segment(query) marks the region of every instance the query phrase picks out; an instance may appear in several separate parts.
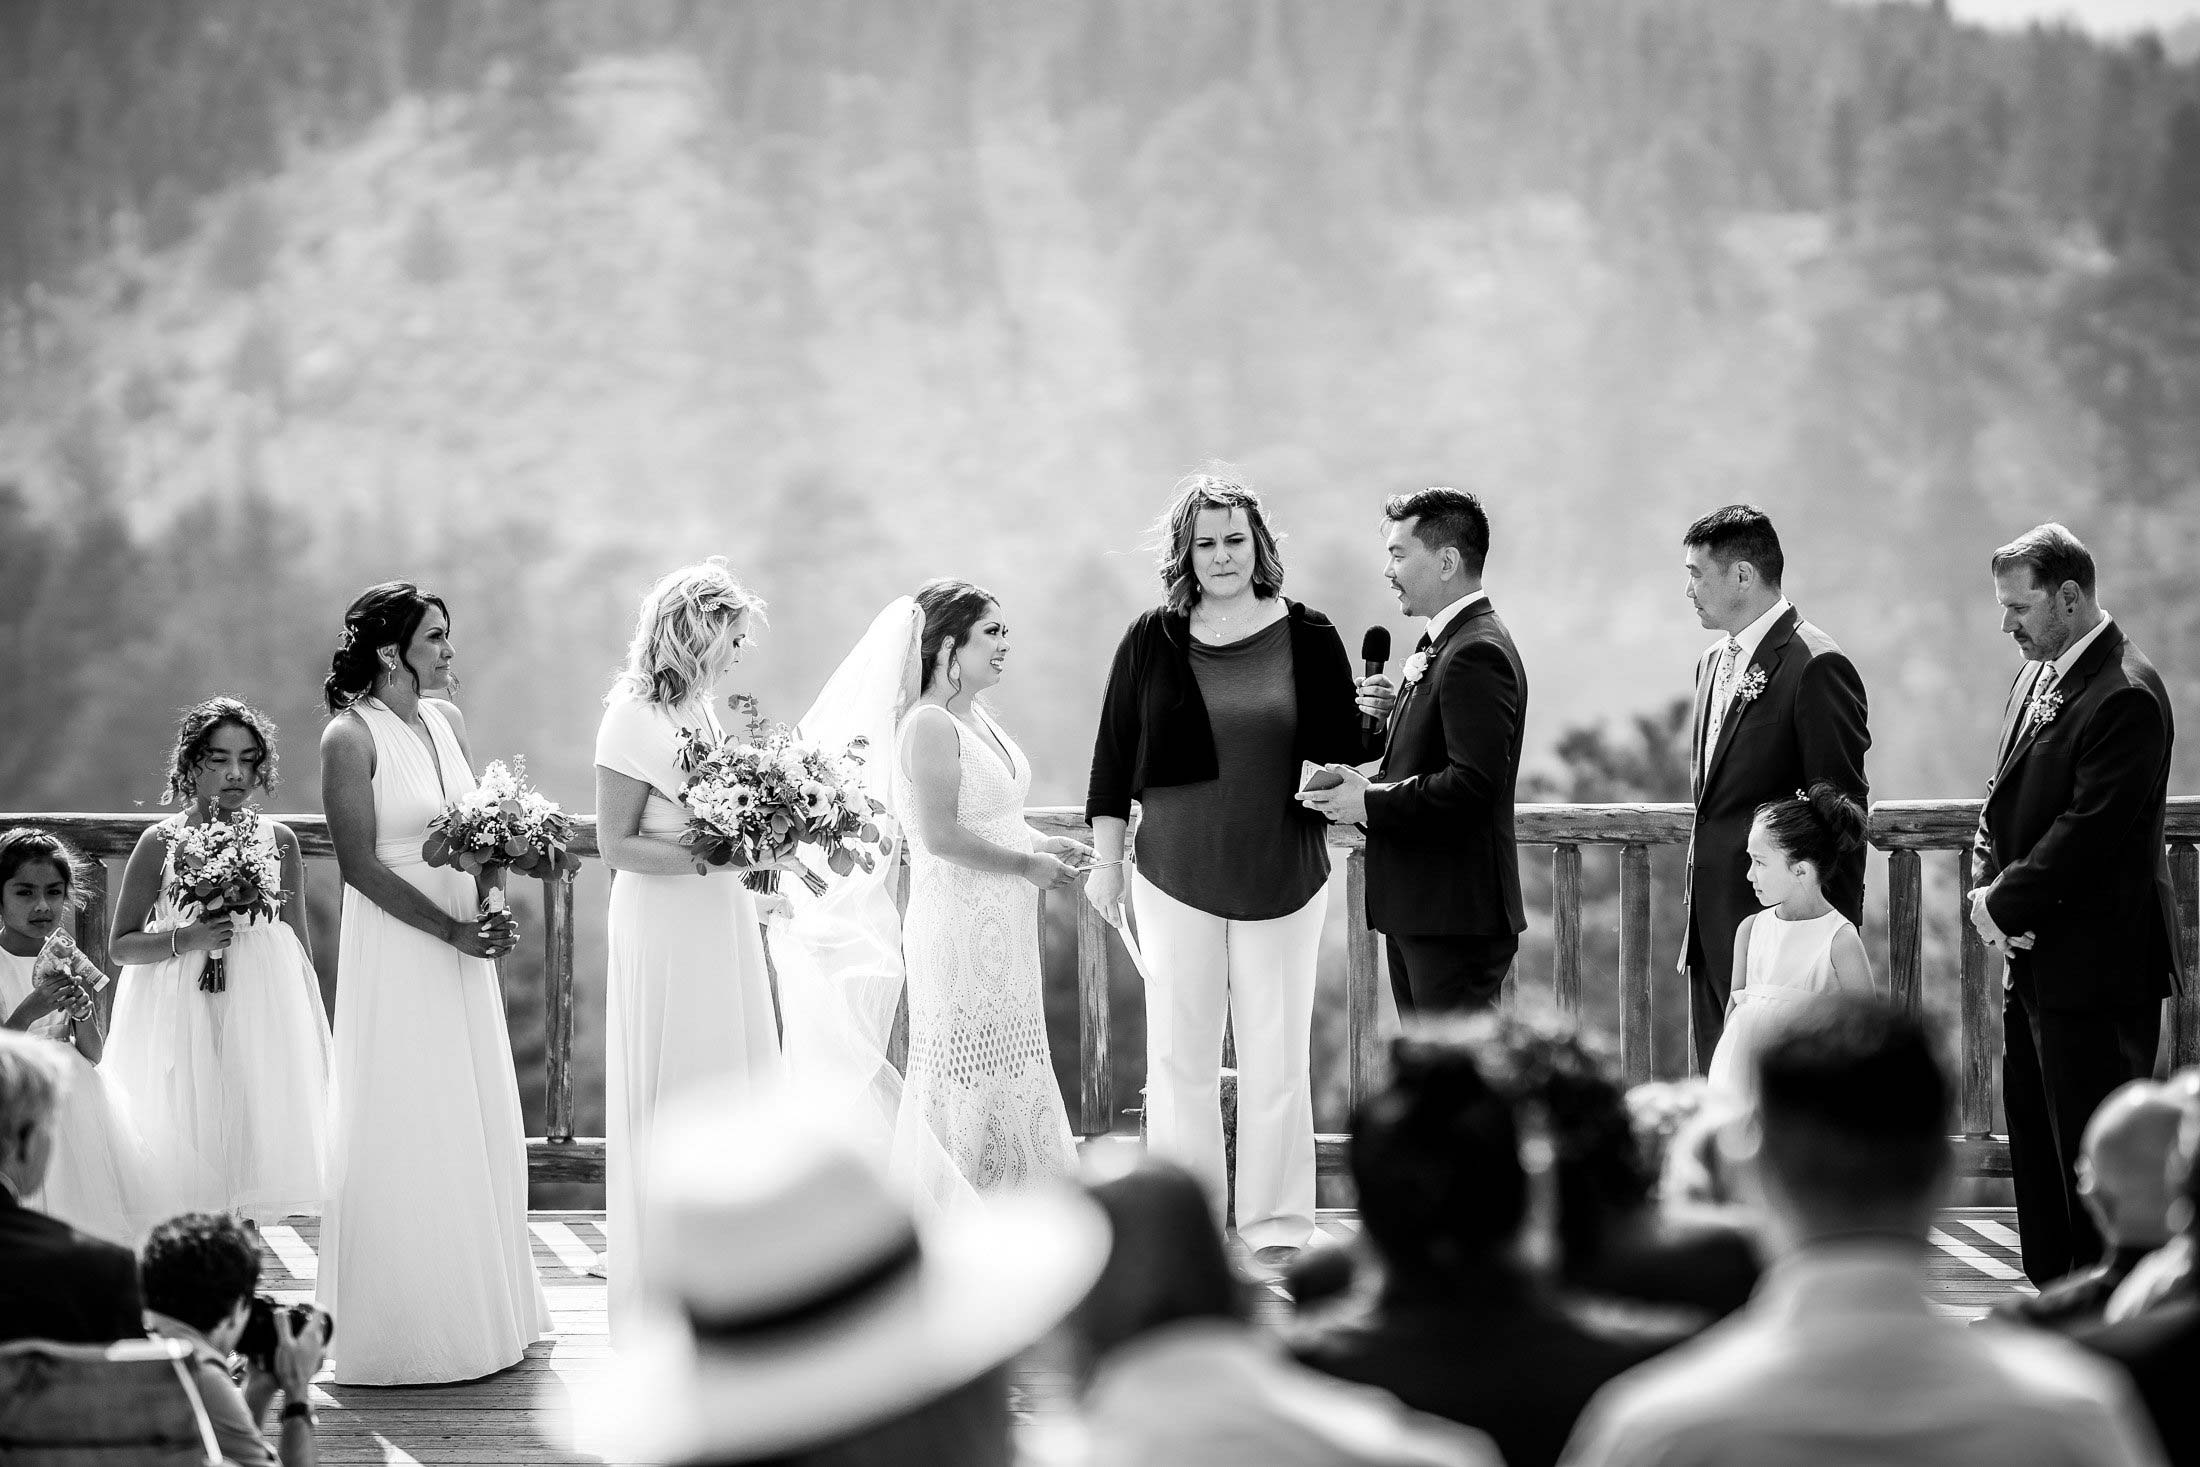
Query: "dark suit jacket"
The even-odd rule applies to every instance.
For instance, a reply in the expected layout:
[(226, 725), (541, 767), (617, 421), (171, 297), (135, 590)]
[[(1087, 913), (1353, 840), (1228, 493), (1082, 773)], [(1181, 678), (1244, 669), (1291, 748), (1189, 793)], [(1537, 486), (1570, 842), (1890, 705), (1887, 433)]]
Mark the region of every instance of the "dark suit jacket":
[[(1735, 932), (1742, 920), (1760, 909), (1747, 880), (1747, 838), (1757, 806), (1826, 780), (1864, 804), (1869, 800), (1864, 758), (1870, 743), (1865, 687), (1853, 664), (1833, 640), (1790, 608), (1771, 625), (1740, 678), (1761, 667), (1766, 678), (1761, 694), (1726, 710), (1717, 747), (1704, 759), (1700, 748), (1715, 680), (1717, 648), (1708, 649), (1697, 665), (1692, 757), (1695, 810), (1684, 954), (1689, 969), (1708, 974), (1723, 990), (1731, 978)], [(1860, 851), (1825, 880), (1825, 895), (1853, 923), (1862, 923), (1865, 853)]]
[(1525, 930), (1514, 828), (1514, 803), (1528, 693), (1527, 678), (1511, 637), (1487, 597), (1455, 616), (1430, 650), (1424, 675), (1400, 695), (1377, 781), (1390, 785), (1367, 795), (1367, 915), (1370, 927), (1390, 935), (1507, 935)]
[(1674, 1338), (1618, 1338), (1574, 1320), (1530, 1285), (1494, 1278), (1485, 1292), (1449, 1299), (1385, 1300), (1364, 1317), (1297, 1338), (1293, 1349), (1303, 1363), (1342, 1379), (1381, 1387), (1412, 1408), (1480, 1429), (1494, 1440), (1507, 1467), (1547, 1467), (1556, 1462), (1585, 1405), (1606, 1382), (1668, 1348)]
[(2077, 1334), (2078, 1342), (2120, 1363), (2130, 1374), (2158, 1432), (2172, 1467), (2200, 1467), (2200, 1394), (2194, 1387), (2200, 1380), (2200, 1297), (2186, 1294), (2130, 1319)]
[(0, 1186), (0, 1341), (38, 1339), (77, 1344), (102, 1344), (145, 1335), (136, 1259), (127, 1249), (84, 1235), (55, 1218), (20, 1205), (6, 1188)]
[(2003, 933), (2034, 933), (2035, 947), (2014, 957), (2011, 980), (2047, 1009), (2124, 1007), (2160, 998), (2177, 989), (2180, 958), (2175, 898), (2164, 850), (2164, 827), (2173, 735), (2173, 711), (2153, 666), (2112, 621), (2054, 690), (2061, 700), (2053, 718), (2017, 737), (2040, 665), (2029, 663), (2013, 685), (2005, 711), (1997, 771), (1989, 787), (1974, 845), (1975, 881), (1991, 886), (1986, 906)]

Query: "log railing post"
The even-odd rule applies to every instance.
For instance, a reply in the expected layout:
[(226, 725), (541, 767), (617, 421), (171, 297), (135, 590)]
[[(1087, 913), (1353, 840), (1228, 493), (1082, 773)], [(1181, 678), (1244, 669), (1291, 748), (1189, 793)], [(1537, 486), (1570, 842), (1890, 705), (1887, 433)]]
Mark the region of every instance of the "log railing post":
[(1922, 934), (1922, 889), (1921, 856), (1915, 849), (1900, 848), (1889, 852), (1889, 960), (1891, 996), (1905, 1008), (1915, 1012), (1920, 1002)]
[(1552, 913), (1553, 927), (1553, 1001), (1557, 1010), (1568, 1017), (1579, 1016), (1580, 1000), (1582, 941), (1582, 853), (1579, 845), (1554, 845), (1552, 857), (1553, 884)]
[(571, 874), (555, 873), (544, 879), (545, 1082), (546, 1086), (545, 1137), (552, 1143), (569, 1144), (573, 1138), (572, 1050), (574, 1029), (574, 878)]
[(1113, 1130), (1115, 1106), (1111, 1046), (1112, 1003), (1108, 942), (1109, 925), (1090, 901), (1083, 899), (1081, 886), (1075, 904), (1077, 971), (1080, 1006), (1080, 1134), (1087, 1136), (1107, 1135)]
[(1382, 1055), (1378, 1024), (1377, 964), (1375, 938), (1367, 922), (1365, 849), (1354, 847), (1346, 855), (1346, 1022), (1349, 1069), (1349, 1094), (1354, 1110), (1381, 1086)]
[(1960, 1023), (1961, 1057), (1959, 1128), (1966, 1137), (1983, 1138), (1992, 1132), (1992, 1100), (1997, 1051), (1997, 1018), (1989, 985), (1986, 949), (1969, 920), (1968, 893), (1973, 884), (1974, 866), (1972, 852), (1967, 848), (1958, 853), (1957, 923), (1960, 936)]
[(2171, 1063), (2175, 1069), (2200, 1064), (2200, 847), (2182, 841), (2171, 846), (2170, 861), (2178, 911), (2184, 965), (2182, 991), (2172, 998)]
[(1624, 1080), (1630, 1086), (1653, 1078), (1653, 1054), (1650, 847), (1630, 841), (1622, 846), (1620, 904), (1621, 1061)]

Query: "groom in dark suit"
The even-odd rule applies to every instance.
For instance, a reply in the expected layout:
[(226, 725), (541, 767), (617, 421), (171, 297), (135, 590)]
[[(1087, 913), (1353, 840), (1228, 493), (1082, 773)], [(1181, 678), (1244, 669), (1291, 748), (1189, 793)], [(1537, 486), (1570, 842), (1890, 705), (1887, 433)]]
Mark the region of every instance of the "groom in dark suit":
[(2027, 659), (2007, 698), (1994, 773), (1975, 838), (1971, 921), (1984, 942), (2006, 959), (2004, 1096), (2025, 1273), (2039, 1285), (2099, 1260), (2103, 1242), (2076, 1190), (2075, 1165), (2086, 1123), (2109, 1092), (2152, 1071), (2160, 1024), (2160, 1000), (2178, 988), (2180, 963), (2177, 910), (2163, 846), (2173, 732), (2171, 705), (2154, 667), (2096, 601), (2095, 563), (2086, 548), (2061, 525), (2046, 523), (1998, 550), (1991, 561), (2003, 624)]
[(1481, 585), (1490, 539), (1488, 518), (1475, 494), (1452, 488), (1431, 488), (1387, 502), (1387, 575), (1406, 614), (1427, 619), (1395, 700), (1382, 678), (1362, 681), (1362, 708), (1391, 718), (1385, 754), (1375, 781), (1344, 765), (1328, 766), (1344, 783), (1301, 798), (1339, 823), (1361, 824), (1367, 832), (1367, 921), (1385, 935), (1392, 986), (1401, 1014), (1485, 1008), (1495, 1003), (1525, 926), (1514, 832), (1514, 801), (1529, 687), (1517, 649)]
[[(1724, 1027), (1734, 968), (1734, 936), (1739, 923), (1761, 907), (1747, 879), (1747, 841), (1756, 808), (1825, 780), (1868, 806), (1865, 755), (1870, 743), (1865, 688), (1853, 664), (1829, 636), (1802, 618), (1781, 592), (1784, 556), (1771, 519), (1753, 505), (1731, 505), (1699, 518), (1684, 533), (1689, 597), (1703, 625), (1725, 634), (1697, 660), (1691, 767), (1695, 813), (1690, 850), (1681, 966), (1690, 976), (1692, 1068), (1703, 1071)], [(1827, 874), (1823, 890), (1833, 906), (1861, 928), (1865, 857), (1861, 850)]]

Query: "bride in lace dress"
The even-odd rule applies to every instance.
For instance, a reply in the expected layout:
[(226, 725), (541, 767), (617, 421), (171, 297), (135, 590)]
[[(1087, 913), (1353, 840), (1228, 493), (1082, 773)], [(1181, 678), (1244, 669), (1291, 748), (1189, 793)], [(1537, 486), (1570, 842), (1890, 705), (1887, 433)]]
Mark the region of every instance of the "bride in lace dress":
[[(1072, 1170), (1073, 1142), (1049, 1055), (1042, 998), (1037, 909), (1040, 893), (1077, 879), (1069, 859), (1090, 851), (1075, 841), (1041, 836), (1022, 820), (1032, 772), (1022, 752), (974, 698), (1000, 680), (1009, 640), (994, 598), (966, 582), (934, 581), (883, 611), (799, 724), (804, 736), (837, 745), (861, 737), (869, 745), (868, 779), (909, 851), (907, 913), (896, 913), (888, 862), (835, 882), (814, 901), (792, 882), (796, 911), (778, 948), (787, 1064), (796, 1081), (869, 1128), (896, 1179), (926, 1214)], [(905, 981), (909, 1007), (907, 1076), (895, 1072), (884, 1052)]]

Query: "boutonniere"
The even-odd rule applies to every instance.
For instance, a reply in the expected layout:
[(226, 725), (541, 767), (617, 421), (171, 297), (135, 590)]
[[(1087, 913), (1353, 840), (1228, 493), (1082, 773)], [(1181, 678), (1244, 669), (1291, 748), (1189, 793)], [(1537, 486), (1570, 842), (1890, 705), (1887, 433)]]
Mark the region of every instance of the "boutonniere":
[(2035, 728), (2044, 727), (2054, 721), (2062, 705), (2062, 696), (2057, 690), (2038, 693), (2031, 701), (2030, 716)]
[(1429, 663), (1429, 654), (1425, 651), (1416, 651), (1407, 660), (1404, 667), (1402, 688), (1409, 688), (1416, 684), (1424, 675)]
[(1752, 666), (1738, 682), (1734, 690), (1735, 701), (1740, 705), (1746, 705), (1753, 701), (1765, 691), (1768, 681), (1766, 670), (1761, 666)]

